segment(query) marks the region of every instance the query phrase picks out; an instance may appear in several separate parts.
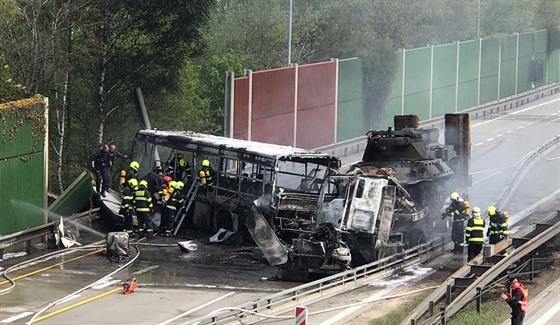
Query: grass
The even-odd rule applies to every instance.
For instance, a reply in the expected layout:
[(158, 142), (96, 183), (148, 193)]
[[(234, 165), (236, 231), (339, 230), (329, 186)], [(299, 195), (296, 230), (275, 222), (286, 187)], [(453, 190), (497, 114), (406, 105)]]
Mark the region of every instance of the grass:
[(428, 296), (430, 292), (424, 292), (419, 294), (410, 301), (403, 306), (398, 309), (393, 311), (389, 313), (385, 316), (379, 319), (372, 320), (370, 323), (372, 325), (397, 325), (422, 301)]

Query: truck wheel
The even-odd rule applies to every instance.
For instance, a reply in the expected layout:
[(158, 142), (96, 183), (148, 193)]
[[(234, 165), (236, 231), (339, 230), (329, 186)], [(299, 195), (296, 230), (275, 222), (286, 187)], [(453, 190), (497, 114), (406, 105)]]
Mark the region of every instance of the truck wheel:
[(407, 238), (407, 242), (408, 248), (411, 248), (417, 246), (426, 242), (426, 238), (424, 233), (422, 230), (418, 229), (412, 229), (408, 234)]

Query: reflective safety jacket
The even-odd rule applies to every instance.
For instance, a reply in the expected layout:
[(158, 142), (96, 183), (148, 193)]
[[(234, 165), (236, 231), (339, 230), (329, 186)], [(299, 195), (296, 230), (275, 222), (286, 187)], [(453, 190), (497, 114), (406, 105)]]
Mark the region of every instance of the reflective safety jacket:
[(201, 184), (212, 185), (213, 183), (214, 170), (210, 167), (202, 167), (200, 173), (199, 171), (199, 176), (201, 179)]
[(181, 191), (178, 190), (173, 192), (173, 193), (169, 199), (166, 207), (170, 210), (174, 212), (175, 212), (183, 205), (185, 200), (181, 192)]
[(485, 223), (484, 219), (478, 216), (472, 218), (468, 221), (465, 233), (466, 243), (481, 244), (484, 242), (484, 235)]
[(509, 235), (508, 226), (506, 219), (500, 211), (496, 211), (494, 215), (490, 215), (490, 221), (487, 235), (490, 236), (494, 235), (498, 235), (506, 237)]
[(508, 295), (507, 302), (511, 307), (514, 313), (518, 308), (522, 312), (526, 312), (528, 301), (528, 291), (526, 287), (519, 283), (515, 283), (510, 289), (510, 291)]
[(153, 206), (152, 199), (151, 195), (149, 191), (145, 189), (140, 189), (134, 192), (133, 204), (136, 212), (149, 212), (152, 210)]
[(124, 190), (123, 191), (123, 197), (121, 205), (121, 210), (122, 208), (123, 213), (131, 213), (133, 210), (133, 200), (134, 198), (133, 193), (133, 189), (129, 187), (131, 186), (126, 186)]
[(445, 214), (448, 216), (453, 217), (453, 221), (456, 222), (463, 222), (468, 219), (468, 216), (464, 202), (454, 200), (446, 210)]

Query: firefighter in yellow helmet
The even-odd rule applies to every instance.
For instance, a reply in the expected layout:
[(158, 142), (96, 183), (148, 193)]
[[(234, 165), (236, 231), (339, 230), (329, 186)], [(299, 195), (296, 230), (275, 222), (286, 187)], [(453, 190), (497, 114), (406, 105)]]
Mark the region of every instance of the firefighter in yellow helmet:
[(489, 206), (487, 211), (489, 218), (489, 225), (487, 235), (489, 238), (489, 244), (496, 244), (509, 235), (508, 224), (505, 217), (503, 213), (498, 210), (495, 206)]
[(451, 238), (454, 243), (454, 247), (451, 252), (455, 254), (464, 254), (465, 222), (468, 218), (467, 210), (463, 200), (460, 197), (458, 192), (453, 192), (450, 196), (451, 202), (449, 206), (442, 215), (442, 219), (449, 217), (453, 217), (453, 225), (451, 234)]
[(481, 209), (475, 205), (472, 210), (472, 217), (468, 220), (466, 229), (465, 234), (465, 239), (468, 245), (468, 257), (467, 261), (469, 261), (478, 255), (482, 251), (482, 247), (484, 243), (484, 238), (485, 222), (481, 215)]
[(201, 168), (199, 172), (200, 183), (203, 185), (208, 186), (213, 185), (214, 179), (214, 171), (210, 165), (210, 161), (207, 159), (203, 159), (201, 163)]
[(152, 239), (153, 234), (153, 230), (151, 227), (150, 222), (151, 216), (153, 212), (154, 207), (153, 206), (152, 197), (151, 193), (147, 190), (148, 186), (148, 182), (145, 180), (139, 181), (138, 189), (134, 192), (133, 197), (133, 205), (137, 216), (138, 222), (138, 231), (140, 236), (145, 236)]
[(184, 204), (185, 199), (182, 193), (182, 190), (185, 184), (181, 181), (173, 181), (169, 183), (172, 185), (174, 190), (168, 201), (166, 205), (166, 210), (162, 217), (162, 223), (160, 231), (161, 235), (166, 236), (172, 236), (173, 230), (173, 226), (175, 222), (175, 218), (177, 213)]
[(124, 216), (124, 230), (129, 236), (133, 236), (133, 216), (132, 218), (133, 210), (133, 193), (137, 188), (138, 182), (134, 177), (126, 182), (126, 186), (123, 191), (123, 196), (120, 213)]

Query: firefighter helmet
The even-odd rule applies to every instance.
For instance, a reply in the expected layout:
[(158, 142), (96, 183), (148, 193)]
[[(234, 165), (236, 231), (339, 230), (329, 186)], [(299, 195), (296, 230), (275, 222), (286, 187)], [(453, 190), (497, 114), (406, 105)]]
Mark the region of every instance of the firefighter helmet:
[(139, 182), (139, 187), (145, 189), (148, 187), (148, 182), (145, 180), (143, 180)]
[(481, 209), (479, 207), (475, 206), (474, 208), (473, 206), (472, 212), (473, 216), (479, 217), (481, 214)]
[(176, 189), (178, 190), (182, 190), (184, 187), (184, 183), (182, 181), (178, 181), (176, 184)]
[(129, 166), (130, 168), (136, 172), (138, 171), (139, 167), (139, 163), (136, 161), (132, 161)]
[(459, 194), (458, 192), (453, 192), (450, 197), (450, 199), (454, 201), (458, 201), (460, 199)]
[(169, 176), (167, 175), (163, 177), (163, 183), (165, 184), (169, 184), (172, 180), (173, 179)]
[(128, 185), (132, 188), (134, 188), (138, 186), (138, 181), (134, 178), (132, 178), (128, 180)]
[(209, 167), (210, 165), (210, 161), (207, 159), (202, 160), (202, 164), (201, 162), (202, 167)]
[(495, 215), (497, 210), (496, 207), (492, 206), (490, 206), (489, 208), (488, 206), (487, 212), (488, 210), (488, 215), (492, 216)]
[(170, 181), (169, 186), (171, 188), (176, 189), (177, 183), (176, 181)]

